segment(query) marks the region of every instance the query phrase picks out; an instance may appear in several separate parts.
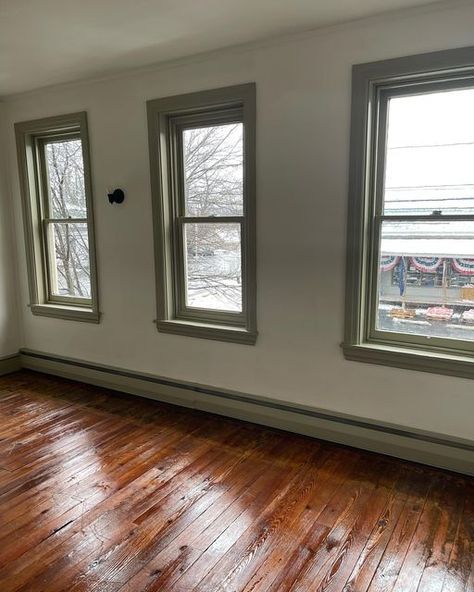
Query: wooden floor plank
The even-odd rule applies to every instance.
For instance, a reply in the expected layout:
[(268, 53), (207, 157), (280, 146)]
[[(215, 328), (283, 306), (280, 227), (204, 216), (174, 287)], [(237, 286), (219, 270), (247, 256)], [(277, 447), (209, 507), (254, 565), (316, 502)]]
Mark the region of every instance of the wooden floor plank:
[[(278, 545), (280, 532), (284, 531), (287, 539), (291, 537), (293, 531), (311, 500), (313, 492), (318, 487), (320, 473), (328, 469), (327, 462), (320, 466), (317, 458), (310, 458), (307, 466), (303, 467), (297, 483), (283, 496), (270, 512), (268, 507), (264, 508), (263, 515), (249, 527), (229, 550), (214, 566), (200, 584), (199, 589), (227, 589), (232, 588), (242, 590), (254, 571), (256, 566), (264, 562)], [(220, 581), (222, 572), (227, 573), (224, 580)]]
[(23, 371), (0, 378), (0, 592), (313, 592), (474, 592), (474, 479), (378, 455), (160, 403), (33, 372)]
[(464, 500), (464, 504), (455, 538), (448, 563), (442, 588), (442, 592), (472, 592), (474, 588), (472, 587), (474, 563), (473, 561), (474, 553), (474, 487), (471, 480), (467, 485), (467, 492)]
[[(375, 574), (380, 562), (407, 501), (409, 493), (414, 488), (411, 480), (405, 478), (393, 489), (389, 500), (380, 517), (377, 521), (367, 539), (366, 543), (361, 552), (343, 589), (343, 592), (366, 592)], [(402, 470), (406, 471), (406, 467), (402, 467)]]
[(431, 540), (431, 544), (426, 550), (426, 560), (417, 588), (417, 592), (441, 592), (446, 574), (445, 566), (449, 561), (465, 504), (465, 499), (467, 494), (465, 481), (454, 477), (450, 480), (445, 479), (435, 491), (433, 500), (436, 505), (438, 514), (438, 523), (433, 525), (434, 530)]
[[(99, 489), (95, 496), (102, 496), (96, 501), (91, 494), (84, 505), (77, 503), (67, 512), (59, 515), (59, 522), (49, 521), (47, 533), (34, 529), (29, 536), (29, 541), (33, 537), (39, 540), (33, 552), (13, 564), (11, 572), (17, 586), (20, 579), (19, 572), (26, 576), (35, 576), (49, 568), (52, 573), (60, 573), (61, 561), (65, 556), (67, 564), (67, 552), (74, 553), (76, 559), (85, 554), (99, 541), (101, 548), (103, 547), (103, 537), (108, 538), (108, 526), (116, 521), (124, 524), (131, 509), (148, 501), (159, 494), (163, 495), (174, 488), (176, 484), (172, 477), (194, 466), (194, 462), (199, 461), (203, 464), (207, 462), (206, 455), (213, 447), (213, 442), (205, 441), (198, 446), (190, 432), (191, 442), (187, 441), (188, 437), (178, 434), (180, 441), (171, 440), (168, 446), (159, 447), (155, 452), (157, 458), (149, 464), (149, 470), (142, 473), (128, 470), (123, 481), (113, 480), (107, 490)], [(195, 429), (197, 433), (206, 427), (206, 421), (202, 421), (204, 425)], [(133, 527), (130, 520), (126, 523)]]
[[(380, 502), (375, 499), (378, 489), (379, 480), (388, 480), (391, 487), (398, 474), (382, 461), (378, 461), (378, 470), (373, 474), (373, 467), (364, 463), (355, 478), (349, 480), (345, 489), (334, 501), (333, 512), (324, 512), (317, 522), (330, 527), (328, 534), (320, 543), (314, 554), (312, 554), (290, 589), (294, 591), (325, 589), (334, 589), (341, 576), (340, 571), (347, 564), (347, 555), (352, 555), (352, 549), (356, 544), (356, 533), (359, 537), (363, 532), (363, 528), (368, 529), (381, 511)], [(348, 577), (350, 570), (339, 587), (340, 590)]]

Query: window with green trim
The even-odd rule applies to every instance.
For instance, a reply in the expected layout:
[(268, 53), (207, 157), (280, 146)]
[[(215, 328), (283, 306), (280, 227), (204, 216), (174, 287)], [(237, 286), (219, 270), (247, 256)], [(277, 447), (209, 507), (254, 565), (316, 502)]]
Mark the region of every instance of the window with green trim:
[(474, 119), (471, 114), (474, 101), (474, 49), (469, 48), (369, 64), (354, 67), (348, 256), (345, 354), (348, 358), (471, 376), (474, 359), (474, 149)]
[(90, 176), (86, 118), (84, 113), (20, 123), (16, 125), (19, 160), (23, 199), (31, 300), (32, 313), (80, 320), (98, 321)]
[(255, 341), (255, 109), (255, 86), (251, 84), (150, 101), (148, 105), (152, 182), (157, 260), (159, 330), (201, 337), (251, 343)]

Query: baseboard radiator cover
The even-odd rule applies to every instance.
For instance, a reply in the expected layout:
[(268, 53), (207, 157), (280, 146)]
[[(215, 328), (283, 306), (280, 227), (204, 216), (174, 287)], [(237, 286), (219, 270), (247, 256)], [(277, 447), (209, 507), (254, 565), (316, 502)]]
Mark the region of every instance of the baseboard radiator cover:
[(23, 349), (20, 353), (18, 367), (54, 375), (164, 402), (221, 415), (375, 452), (474, 476), (474, 441), (415, 429), (304, 406), (213, 387), (146, 374), (31, 350)]
[(1, 376), (15, 372), (21, 369), (21, 359), (20, 354), (15, 354), (7, 356), (0, 358), (0, 376)]

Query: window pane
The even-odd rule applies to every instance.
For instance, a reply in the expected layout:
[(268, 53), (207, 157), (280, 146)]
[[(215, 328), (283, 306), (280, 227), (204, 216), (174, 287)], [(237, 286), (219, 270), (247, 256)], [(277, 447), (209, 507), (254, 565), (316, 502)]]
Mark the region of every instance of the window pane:
[(438, 209), (444, 214), (474, 214), (474, 118), (471, 113), (474, 102), (474, 89), (465, 89), (394, 98), (390, 99), (388, 107), (388, 126), (384, 197), (384, 214), (417, 215), (431, 214)]
[(186, 306), (191, 307), (227, 311), (242, 312), (241, 236), (239, 224), (228, 224), (212, 223), (192, 224), (185, 224), (185, 267), (186, 289)]
[(51, 283), (51, 291), (53, 295), (87, 298), (91, 298), (90, 269), (90, 262), (87, 223), (53, 223), (52, 228), (52, 237), (50, 237), (51, 251), (51, 263), (53, 267), (50, 271)]
[(85, 218), (87, 214), (85, 194), (84, 171), (82, 152), (82, 144), (80, 138), (60, 141), (52, 141), (46, 144), (45, 149), (47, 167), (48, 171), (50, 214), (52, 218)]
[(455, 222), (390, 222), (383, 222), (381, 237), (378, 279), (378, 305), (376, 325), (379, 330), (418, 335), (474, 341), (474, 222), (459, 221)]
[(185, 211), (187, 216), (230, 216), (243, 214), (243, 127), (242, 123), (238, 123), (188, 129), (183, 131), (183, 138), (185, 189)]

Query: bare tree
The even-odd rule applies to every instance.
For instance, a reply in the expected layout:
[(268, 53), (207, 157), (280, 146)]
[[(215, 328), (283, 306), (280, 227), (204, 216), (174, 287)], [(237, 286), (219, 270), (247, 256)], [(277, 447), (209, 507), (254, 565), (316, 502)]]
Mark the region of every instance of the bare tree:
[(82, 155), (82, 146), (80, 140), (63, 140), (63, 141), (47, 143), (46, 152), (49, 182), (49, 200), (50, 218), (65, 220), (52, 224), (55, 264), (57, 279), (57, 290), (59, 294), (82, 297), (90, 297), (90, 272), (87, 224), (78, 222), (68, 222), (69, 219), (87, 218), (84, 182), (84, 169)]
[(183, 135), (184, 139), (184, 160), (187, 215), (197, 216), (223, 216), (240, 215), (242, 211), (243, 160), (242, 149), (242, 124), (231, 124), (186, 130)]
[[(50, 193), (50, 217), (65, 221), (53, 224), (54, 248), (58, 289), (59, 294), (83, 297), (90, 297), (90, 281), (89, 250), (86, 224), (67, 220), (87, 217), (84, 184), (84, 171), (81, 140), (63, 140), (49, 143), (46, 148)], [(243, 171), (242, 124), (226, 124), (185, 130), (183, 134), (183, 158), (185, 181), (186, 214), (192, 216), (242, 216), (243, 204)], [(186, 240), (188, 298), (190, 305), (237, 310), (241, 308), (241, 288), (240, 225), (233, 223), (193, 223), (186, 226)]]

